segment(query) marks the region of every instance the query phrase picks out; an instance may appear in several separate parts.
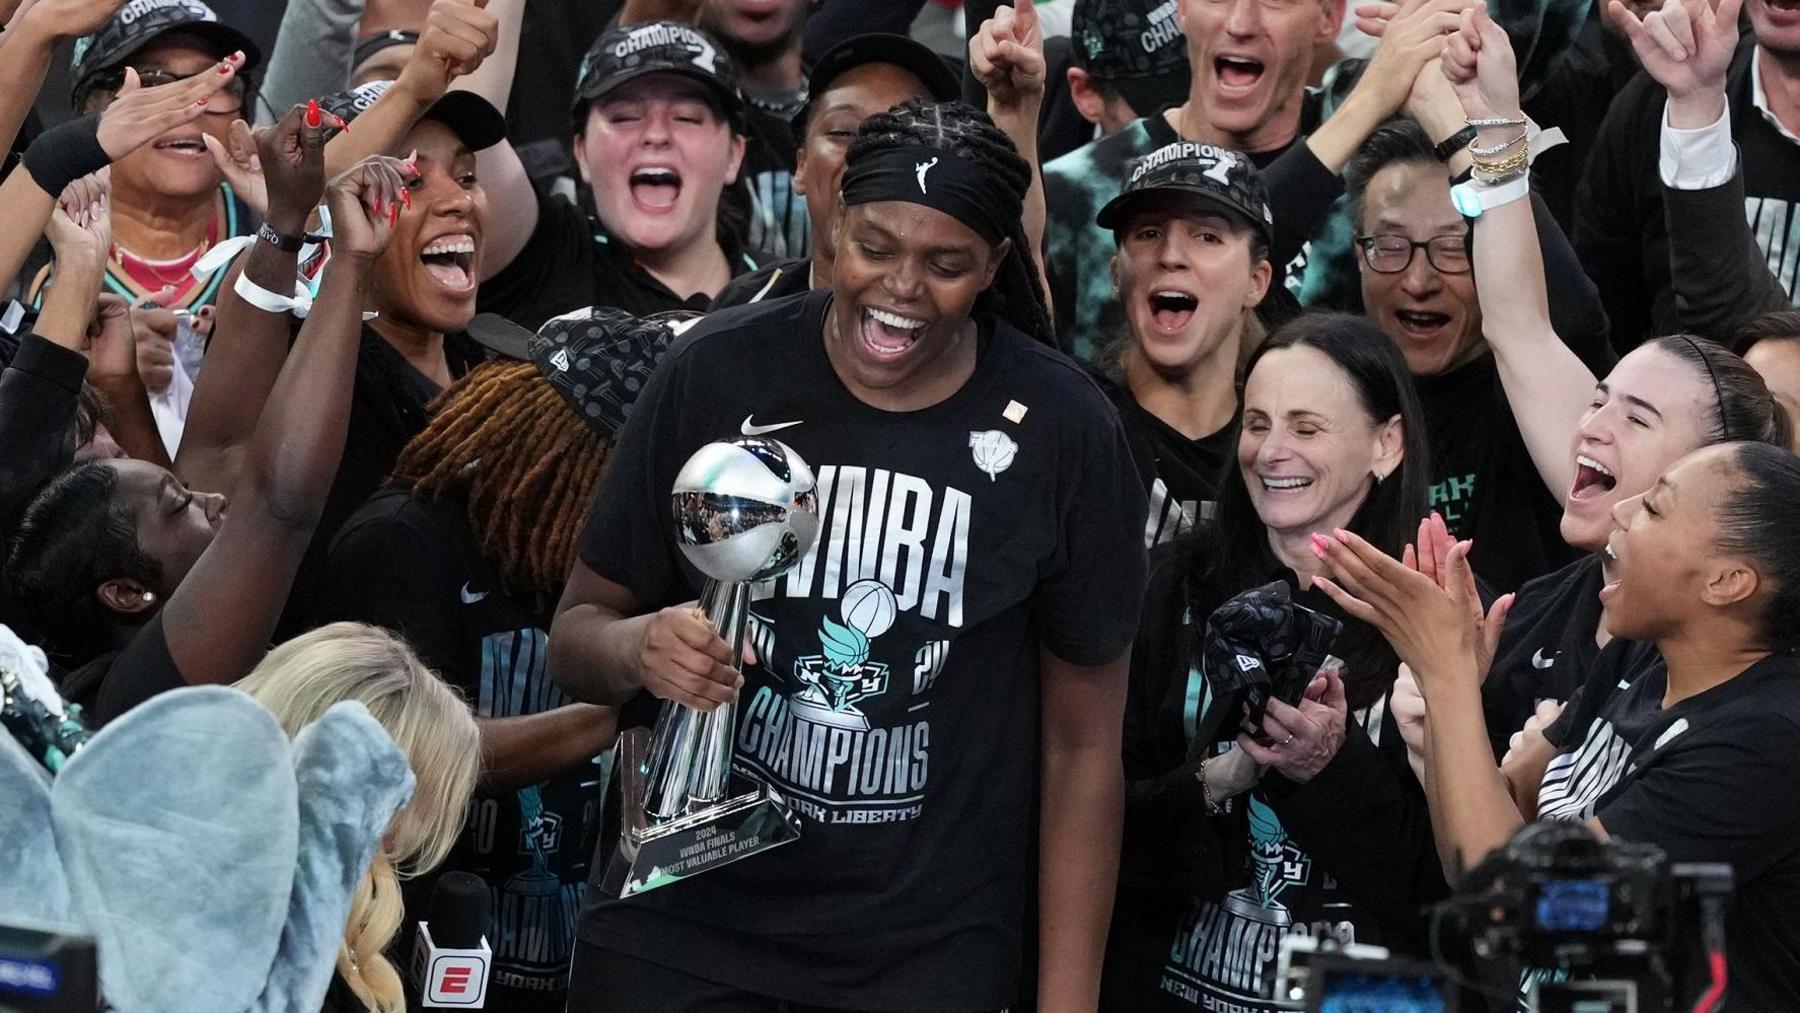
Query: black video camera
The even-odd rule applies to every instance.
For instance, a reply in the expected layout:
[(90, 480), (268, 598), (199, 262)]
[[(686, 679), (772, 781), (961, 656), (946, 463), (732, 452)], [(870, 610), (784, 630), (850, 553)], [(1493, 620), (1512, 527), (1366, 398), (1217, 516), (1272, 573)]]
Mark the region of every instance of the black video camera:
[(1213, 699), (1205, 726), (1220, 727), (1241, 713), (1243, 728), (1266, 745), (1262, 722), (1269, 699), (1278, 699), (1291, 706), (1298, 705), (1306, 689), (1325, 662), (1342, 624), (1334, 619), (1292, 602), (1288, 583), (1277, 581), (1241, 593), (1216, 608), (1207, 619), (1201, 653), (1204, 673)]
[(1438, 921), (1452, 927), (1460, 951), (1492, 981), (1524, 971), (1533, 1008), (1545, 1012), (1578, 1009), (1686, 1009), (1711, 979), (1706, 954), (1722, 951), (1724, 905), (1732, 887), (1730, 867), (1722, 864), (1671, 864), (1656, 846), (1616, 840), (1602, 841), (1582, 822), (1531, 823), (1464, 877), (1455, 896), (1438, 906)]

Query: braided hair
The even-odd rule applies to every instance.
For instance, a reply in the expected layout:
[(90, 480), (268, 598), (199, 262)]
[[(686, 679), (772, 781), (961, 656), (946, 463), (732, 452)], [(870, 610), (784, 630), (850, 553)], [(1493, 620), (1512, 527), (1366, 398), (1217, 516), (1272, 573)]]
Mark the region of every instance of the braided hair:
[[(882, 148), (897, 144), (916, 144), (951, 152), (980, 166), (1024, 200), (1034, 177), (1034, 168), (1018, 152), (1011, 140), (986, 114), (961, 101), (938, 103), (915, 97), (865, 120), (845, 156), (847, 166)], [(1021, 221), (1012, 226), (1006, 237), (1011, 247), (992, 284), (976, 301), (977, 310), (992, 313), (1036, 339), (1054, 344), (1053, 332), (1042, 286), (1031, 252), (1032, 248)]]
[(530, 362), (496, 361), (477, 367), (432, 401), (432, 420), (403, 450), (394, 468), (393, 483), (420, 498), (435, 501), (459, 496), (465, 503), (467, 520), (485, 559), (494, 566), (508, 592), (533, 595), (545, 604), (556, 599), (571, 565), (579, 532), (611, 447), (564, 400)]

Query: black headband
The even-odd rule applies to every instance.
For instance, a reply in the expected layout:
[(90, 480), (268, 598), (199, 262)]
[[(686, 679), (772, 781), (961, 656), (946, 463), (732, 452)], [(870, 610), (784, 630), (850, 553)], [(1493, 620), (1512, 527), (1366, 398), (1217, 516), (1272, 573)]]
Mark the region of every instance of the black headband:
[(902, 201), (934, 208), (960, 220), (993, 244), (1002, 241), (1024, 216), (1020, 197), (974, 163), (949, 151), (917, 144), (880, 149), (862, 156), (846, 167), (840, 193), (846, 206), (879, 201)]
[(1693, 352), (1700, 360), (1708, 375), (1715, 393), (1715, 399), (1720, 419), (1723, 442), (1732, 442), (1730, 423), (1719, 382), (1713, 366), (1701, 348), (1693, 338), (1685, 334), (1677, 335), (1688, 343)]

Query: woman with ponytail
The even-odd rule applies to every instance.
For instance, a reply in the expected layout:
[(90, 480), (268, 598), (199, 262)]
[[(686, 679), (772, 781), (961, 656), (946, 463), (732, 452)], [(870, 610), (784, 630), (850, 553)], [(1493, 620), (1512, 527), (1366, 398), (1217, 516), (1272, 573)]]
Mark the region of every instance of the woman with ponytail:
[(332, 1013), (394, 1013), (406, 1009), (400, 976), (386, 952), (402, 926), (404, 908), (399, 881), (427, 872), (445, 859), (461, 831), (464, 814), (479, 772), (481, 743), (468, 703), (420, 662), (406, 645), (385, 631), (361, 624), (337, 622), (276, 647), (238, 686), (268, 708), (292, 737), (340, 701), (360, 701), (406, 753), (416, 779), (413, 796), (395, 816), (354, 895), (336, 973), (324, 1007)]
[[(1127, 654), (1143, 589), (1145, 496), (1115, 410), (1079, 367), (1052, 349), (1042, 290), (1021, 227), (1032, 168), (986, 115), (962, 104), (910, 101), (865, 121), (847, 153), (834, 231), (835, 267), (830, 288), (713, 313), (674, 344), (618, 435), (550, 635), (551, 671), (573, 698), (625, 707), (625, 725), (656, 697), (707, 710), (737, 700), (736, 767), (793, 802), (800, 840), (622, 902), (590, 886), (571, 974), (570, 1010), (784, 1009), (999, 1010), (1020, 1000), (1025, 900), (1038, 898), (1038, 998), (1041, 1009), (1093, 1008), (1111, 901), (1124, 790), (1119, 755)], [(751, 605), (754, 658), (743, 665), (691, 607), (700, 581), (681, 556), (668, 497), (678, 470), (704, 443), (774, 433), (817, 474), (820, 534), (811, 551)]]

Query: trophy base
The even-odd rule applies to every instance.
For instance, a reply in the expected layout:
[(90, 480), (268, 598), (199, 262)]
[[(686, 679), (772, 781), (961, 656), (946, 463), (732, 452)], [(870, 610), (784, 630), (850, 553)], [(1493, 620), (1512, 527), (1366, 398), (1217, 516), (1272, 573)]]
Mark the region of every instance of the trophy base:
[(648, 749), (648, 731), (636, 728), (620, 737), (618, 762), (621, 775), (621, 806), (625, 819), (616, 849), (600, 884), (602, 895), (626, 898), (726, 865), (799, 838), (799, 820), (779, 795), (758, 781), (733, 776), (730, 795), (716, 804), (661, 821), (652, 821), (644, 810), (643, 756)]

